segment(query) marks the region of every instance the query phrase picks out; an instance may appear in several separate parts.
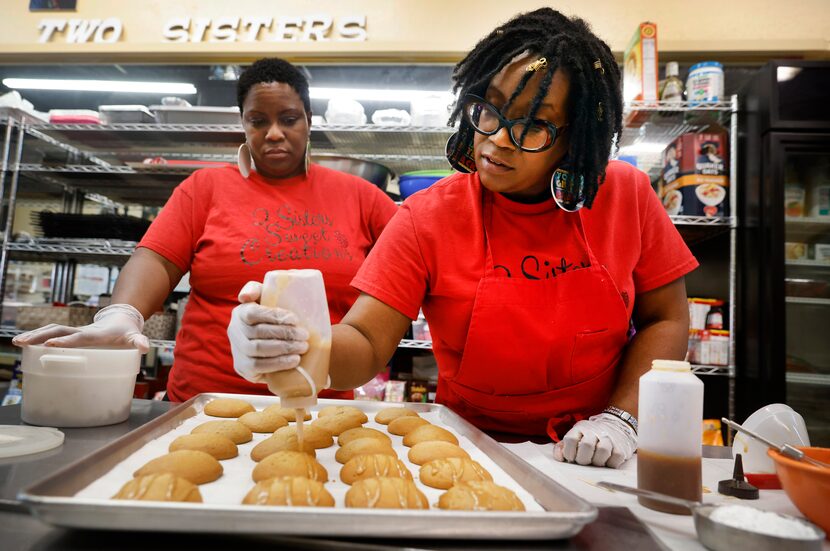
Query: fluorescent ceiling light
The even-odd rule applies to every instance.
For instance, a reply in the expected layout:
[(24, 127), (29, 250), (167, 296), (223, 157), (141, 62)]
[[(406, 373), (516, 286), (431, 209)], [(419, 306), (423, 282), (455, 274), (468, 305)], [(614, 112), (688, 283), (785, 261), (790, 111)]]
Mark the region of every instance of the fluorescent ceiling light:
[(2, 81), (3, 85), (13, 89), (64, 90), (106, 92), (120, 92), (142, 94), (197, 94), (197, 89), (192, 83), (159, 82), (121, 81), (101, 80), (73, 80), (51, 79), (7, 78)]
[(619, 152), (620, 155), (633, 154), (639, 154), (660, 153), (665, 149), (667, 144), (655, 142), (640, 142), (628, 146), (620, 147)]
[(311, 99), (324, 99), (343, 98), (356, 100), (373, 101), (405, 102), (430, 97), (445, 97), (450, 101), (454, 96), (449, 91), (442, 91), (379, 89), (334, 88), (310, 87), (309, 91)]

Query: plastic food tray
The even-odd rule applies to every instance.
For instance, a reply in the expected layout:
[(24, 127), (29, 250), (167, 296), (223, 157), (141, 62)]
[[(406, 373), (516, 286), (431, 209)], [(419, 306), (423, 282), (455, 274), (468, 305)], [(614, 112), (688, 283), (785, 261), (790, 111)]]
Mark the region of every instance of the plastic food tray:
[(597, 517), (596, 508), (564, 488), (444, 406), (432, 404), (395, 404), (363, 401), (321, 400), (311, 414), (328, 405), (352, 405), (364, 411), (370, 420), (363, 426), (386, 429), (374, 422), (375, 412), (391, 406), (405, 405), (419, 412), (422, 417), (455, 433), (464, 449), (493, 475), (496, 482), (513, 489), (526, 505), (526, 512), (447, 511), (436, 508), (437, 497), (444, 491), (429, 488), (418, 481), (418, 467), (408, 462), (401, 437), (390, 435), (399, 458), (410, 467), (419, 489), (426, 494), (432, 507), (428, 510), (357, 509), (343, 507), (343, 497), (348, 487), (339, 480), (339, 464), (334, 461), (337, 444), (317, 451), (317, 458), (330, 472), (326, 488), (335, 496), (336, 507), (330, 508), (240, 505), (242, 498), (254, 485), (250, 474), (254, 464), (249, 455), (252, 448), (271, 434), (255, 434), (252, 442), (239, 445), (240, 457), (223, 461), (224, 473), (216, 482), (199, 486), (205, 503), (178, 503), (114, 500), (109, 499), (130, 478), (133, 471), (150, 459), (166, 453), (170, 440), (209, 419), (201, 410), (213, 398), (235, 397), (247, 400), (259, 410), (278, 402), (276, 397), (221, 394), (201, 394), (73, 464), (67, 466), (21, 492), (19, 497), (42, 521), (61, 526), (83, 528), (185, 532), (258, 533), (325, 537), (329, 536), (524, 540), (568, 538)]

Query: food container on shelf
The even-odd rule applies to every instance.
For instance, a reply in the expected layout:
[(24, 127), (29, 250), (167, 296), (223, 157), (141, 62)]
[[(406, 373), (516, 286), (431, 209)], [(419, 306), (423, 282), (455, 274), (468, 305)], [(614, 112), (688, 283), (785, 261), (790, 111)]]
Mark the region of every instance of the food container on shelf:
[(381, 110), (376, 110), (371, 117), (373, 124), (385, 126), (408, 126), (411, 122), (411, 116), (407, 111), (398, 109), (385, 109)]
[(238, 107), (212, 107), (202, 106), (196, 107), (177, 105), (151, 105), (150, 110), (155, 113), (155, 116), (159, 124), (206, 124), (229, 125), (241, 125), (240, 113)]
[[(795, 506), (810, 520), (823, 529), (826, 533), (830, 534), (830, 508), (828, 508), (828, 496), (830, 496), (830, 469), (815, 466), (805, 461), (800, 461), (786, 456), (775, 450), (770, 449), (766, 452), (774, 462), (776, 472), (784, 490)], [(830, 448), (808, 447), (798, 447), (805, 455), (817, 460), (830, 463)]]
[(49, 116), (49, 123), (54, 124), (101, 124), (101, 117), (98, 111), (83, 109), (53, 109), (48, 112)]
[(399, 185), (401, 198), (405, 199), (416, 192), (425, 189), (437, 181), (442, 179), (452, 174), (452, 171), (430, 170), (425, 170), (421, 171), (415, 171), (402, 174), (399, 179)]
[(29, 424), (60, 427), (89, 427), (107, 425), (123, 422), (128, 418), (141, 356), (138, 349), (67, 348), (34, 345), (23, 347), (21, 365), (24, 380), (23, 389), (22, 420)]
[(79, 305), (67, 306), (37, 305), (21, 305), (17, 307), (16, 328), (23, 330), (33, 330), (52, 323), (74, 327), (78, 327), (92, 323), (97, 308)]
[(140, 105), (100, 105), (99, 110), (105, 124), (151, 123), (155, 123), (156, 119), (152, 112), (146, 106)]
[(411, 123), (413, 126), (428, 127), (446, 127), (448, 121), (450, 110), (450, 106), (453, 100), (453, 96), (449, 94), (434, 94), (427, 96), (416, 98), (411, 101)]
[(366, 124), (367, 118), (362, 104), (355, 100), (347, 98), (333, 98), (329, 100), (325, 114), (325, 119), (327, 124), (338, 125), (362, 125)]
[(175, 338), (176, 324), (176, 314), (172, 312), (165, 313), (157, 312), (150, 316), (145, 322), (142, 333), (150, 339), (159, 340), (172, 340)]

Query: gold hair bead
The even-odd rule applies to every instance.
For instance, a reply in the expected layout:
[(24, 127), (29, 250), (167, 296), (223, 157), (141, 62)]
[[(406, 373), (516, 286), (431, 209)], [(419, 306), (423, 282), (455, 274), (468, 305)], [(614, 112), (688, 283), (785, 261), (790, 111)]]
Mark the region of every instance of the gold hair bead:
[(531, 63), (527, 66), (526, 70), (530, 72), (534, 72), (540, 69), (547, 67), (547, 62), (546, 58), (542, 57), (536, 61)]
[(601, 62), (598, 58), (594, 63), (593, 65), (594, 69), (599, 70), (603, 75), (605, 72), (604, 67), (603, 67)]

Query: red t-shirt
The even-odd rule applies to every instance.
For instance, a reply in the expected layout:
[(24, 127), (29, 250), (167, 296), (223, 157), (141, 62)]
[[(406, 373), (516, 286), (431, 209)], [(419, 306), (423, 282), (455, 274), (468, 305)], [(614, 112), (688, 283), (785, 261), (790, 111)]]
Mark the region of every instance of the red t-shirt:
[(247, 281), (261, 281), (269, 270), (309, 268), (319, 269), (323, 274), (332, 324), (339, 322), (358, 296), (358, 292), (348, 285), (396, 209), (395, 204), (380, 189), (361, 178), (312, 164), (307, 175), (281, 180), (268, 180), (253, 172), (248, 180), (235, 167), (198, 170), (178, 186), (139, 244), (160, 254), (185, 272), (190, 271), (191, 293), (176, 342), (174, 365), (167, 385), (171, 400), (184, 400), (201, 392), (267, 393), (267, 387), (245, 381), (234, 372), (226, 330), (240, 290)]
[[(532, 205), (517, 203), (483, 188), (477, 174), (455, 174), (408, 198), (392, 220), (351, 284), (414, 320), (422, 306), (433, 340), (433, 349), (442, 372), (453, 376), (460, 365), (478, 284), (485, 271), (485, 255), (483, 193), (492, 194), (491, 219), (486, 221), (496, 275), (507, 277), (549, 278), (589, 263), (582, 241), (575, 238), (577, 215), (563, 211), (552, 201)], [(623, 162), (612, 161), (592, 208), (581, 211), (587, 239), (596, 257), (609, 271), (631, 316), (637, 295), (670, 283), (696, 268), (698, 264), (674, 226), (650, 185), (648, 175)]]

